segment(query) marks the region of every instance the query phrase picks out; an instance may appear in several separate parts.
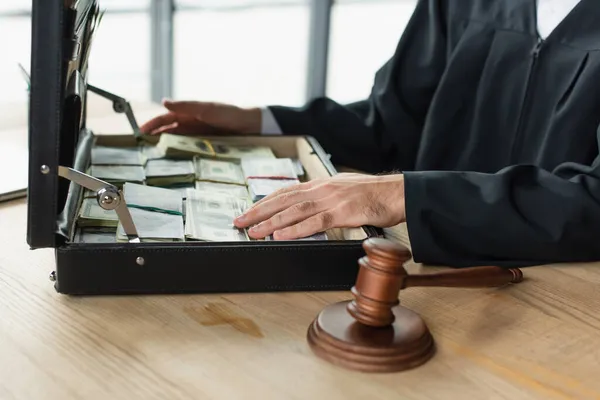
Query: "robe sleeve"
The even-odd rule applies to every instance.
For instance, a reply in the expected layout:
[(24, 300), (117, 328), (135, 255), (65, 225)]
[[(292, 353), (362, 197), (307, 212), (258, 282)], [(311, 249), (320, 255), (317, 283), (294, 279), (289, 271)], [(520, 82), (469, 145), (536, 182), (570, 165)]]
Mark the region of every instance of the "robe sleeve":
[[(525, 266), (564, 262), (596, 261), (600, 259), (600, 172), (600, 155), (589, 165), (563, 163), (551, 172), (538, 167), (526, 165), (510, 166), (494, 174), (470, 172), (435, 171), (405, 172), (405, 201), (407, 216), (407, 226), (415, 262), (460, 267), (478, 265)], [(600, 127), (596, 135), (600, 146)]]
[(392, 169), (412, 169), (425, 119), (431, 100), (445, 67), (446, 59), (446, 38), (443, 0), (419, 0), (393, 56), (376, 74), (371, 94), (366, 100), (346, 105), (342, 105), (329, 98), (318, 98), (299, 108), (269, 106), (284, 134), (300, 134), (314, 136), (330, 155), (333, 163), (373, 173), (388, 171)]

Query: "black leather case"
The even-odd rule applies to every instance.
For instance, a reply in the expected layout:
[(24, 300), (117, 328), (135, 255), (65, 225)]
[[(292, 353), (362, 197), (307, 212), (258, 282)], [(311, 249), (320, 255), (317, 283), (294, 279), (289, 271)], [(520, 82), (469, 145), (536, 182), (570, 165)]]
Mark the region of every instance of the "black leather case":
[[(55, 286), (58, 292), (68, 294), (187, 293), (317, 290), (348, 290), (355, 281), (358, 259), (363, 255), (362, 240), (332, 240), (324, 242), (298, 241), (285, 242), (257, 241), (238, 243), (218, 243), (214, 242), (85, 244), (69, 242), (72, 227), (83, 192), (83, 188), (57, 176), (58, 165), (86, 171), (95, 134), (86, 128), (85, 104), (87, 90), (86, 69), (81, 63), (90, 44), (85, 35), (85, 26), (97, 4), (96, 0), (80, 0), (76, 8), (70, 9), (67, 1), (33, 0), (30, 118), (30, 149), (27, 240), (31, 248), (55, 248), (56, 256)], [(325, 152), (312, 137), (305, 137), (306, 141), (329, 174), (336, 173)], [(365, 237), (377, 235), (375, 229), (364, 227)]]

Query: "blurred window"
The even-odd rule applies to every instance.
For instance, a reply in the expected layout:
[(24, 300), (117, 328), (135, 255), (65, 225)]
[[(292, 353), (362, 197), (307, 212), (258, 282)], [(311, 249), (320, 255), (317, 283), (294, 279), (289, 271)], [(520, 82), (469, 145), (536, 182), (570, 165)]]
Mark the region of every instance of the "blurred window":
[(416, 0), (370, 0), (366, 1), (346, 0), (336, 0), (332, 12), (328, 73), (327, 92), (328, 96), (342, 103), (365, 99), (369, 95), (376, 72), (393, 54), (400, 38), (416, 6)]
[(177, 1), (174, 28), (174, 97), (181, 99), (194, 99), (229, 102), (242, 106), (262, 105), (275, 103), (282, 104), (301, 105), (305, 99), (309, 22), (308, 0), (241, 0), (235, 1), (215, 0), (189, 1)]

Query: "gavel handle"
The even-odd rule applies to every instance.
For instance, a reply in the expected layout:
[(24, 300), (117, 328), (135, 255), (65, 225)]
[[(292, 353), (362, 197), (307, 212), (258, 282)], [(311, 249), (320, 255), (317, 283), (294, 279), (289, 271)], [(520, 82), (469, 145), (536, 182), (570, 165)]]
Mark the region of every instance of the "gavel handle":
[(520, 269), (516, 268), (509, 269), (496, 266), (483, 266), (452, 270), (429, 274), (419, 275), (407, 275), (404, 280), (403, 288), (414, 287), (462, 287), (467, 288), (494, 287), (503, 286), (512, 283), (517, 283), (523, 281), (523, 275)]

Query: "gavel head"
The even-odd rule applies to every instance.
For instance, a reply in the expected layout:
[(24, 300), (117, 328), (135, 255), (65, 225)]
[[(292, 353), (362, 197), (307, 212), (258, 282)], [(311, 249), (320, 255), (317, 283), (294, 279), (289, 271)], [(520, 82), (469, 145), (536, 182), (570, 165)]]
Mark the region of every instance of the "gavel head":
[(399, 304), (398, 296), (399, 292), (404, 286), (404, 280), (407, 275), (404, 265), (412, 256), (410, 250), (404, 246), (381, 238), (370, 238), (363, 242), (363, 247), (367, 255), (359, 260), (359, 270), (356, 283), (351, 290), (354, 300), (348, 303), (347, 310), (359, 323), (374, 327), (385, 327), (391, 325), (394, 321), (393, 307)]

